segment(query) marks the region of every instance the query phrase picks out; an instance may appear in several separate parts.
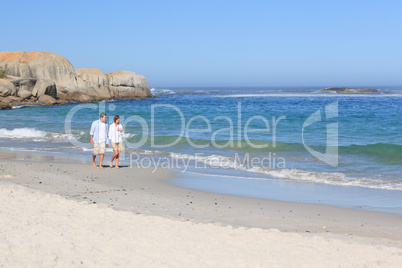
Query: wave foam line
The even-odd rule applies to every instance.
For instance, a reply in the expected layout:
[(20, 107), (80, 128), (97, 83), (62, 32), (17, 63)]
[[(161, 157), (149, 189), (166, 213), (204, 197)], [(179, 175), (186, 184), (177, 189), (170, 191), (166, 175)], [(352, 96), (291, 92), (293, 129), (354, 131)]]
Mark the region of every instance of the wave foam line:
[(402, 191), (402, 180), (394, 180), (365, 178), (347, 177), (344, 173), (328, 172), (316, 172), (294, 169), (277, 169), (261, 167), (247, 167), (228, 157), (219, 155), (201, 156), (195, 156), (186, 154), (170, 153), (171, 158), (187, 159), (195, 161), (199, 161), (209, 165), (214, 168), (233, 169), (250, 173), (270, 175), (271, 177), (304, 182), (318, 183), (341, 186), (351, 186), (378, 189), (397, 190)]
[[(52, 132), (48, 132), (36, 129), (37, 128), (18, 128), (10, 130), (1, 127), (0, 132), (0, 138), (9, 138), (22, 139), (27, 138), (36, 139), (38, 141), (50, 139), (67, 139), (74, 137), (77, 135), (71, 134), (58, 133)], [(83, 132), (79, 133), (81, 134), (77, 134), (80, 136), (86, 134)]]

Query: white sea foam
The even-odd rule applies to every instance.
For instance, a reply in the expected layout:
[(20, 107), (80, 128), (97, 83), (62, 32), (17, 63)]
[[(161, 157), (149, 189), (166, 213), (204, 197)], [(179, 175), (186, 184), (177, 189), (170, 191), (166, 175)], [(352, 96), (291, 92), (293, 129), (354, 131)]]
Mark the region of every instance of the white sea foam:
[[(35, 141), (42, 141), (52, 139), (59, 139), (68, 140), (69, 138), (76, 137), (74, 134), (68, 134), (51, 132), (47, 132), (33, 128), (17, 128), (10, 130), (1, 127), (0, 132), (0, 138), (5, 138), (24, 139), (29, 138), (34, 140)], [(82, 136), (85, 133), (81, 133)]]
[(150, 89), (151, 93), (155, 95), (160, 94), (175, 94), (175, 91), (174, 90), (166, 89), (157, 89), (154, 88)]
[(46, 132), (32, 128), (18, 128), (10, 130), (4, 129), (6, 128), (1, 128), (0, 131), (0, 137), (13, 138), (38, 138), (46, 136)]
[(273, 177), (306, 182), (319, 183), (342, 186), (351, 186), (371, 188), (375, 189), (402, 190), (402, 180), (392, 180), (382, 179), (347, 177), (343, 173), (317, 172), (313, 172), (295, 169), (267, 170), (263, 168), (256, 168), (253, 170), (246, 170), (250, 172), (265, 174), (269, 175)]
[(138, 134), (132, 133), (123, 133), (123, 135), (122, 136), (127, 139), (133, 137), (137, 135)]
[(23, 107), (25, 106), (20, 105), (22, 106), (12, 106), (12, 109), (18, 109)]
[[(243, 165), (237, 161), (235, 159), (220, 155), (200, 156), (176, 153), (170, 153), (171, 158), (185, 159), (202, 162), (213, 168), (233, 169), (249, 173), (269, 175), (271, 177), (296, 181), (327, 184), (341, 186), (351, 186), (378, 189), (398, 190), (402, 192), (402, 180), (377, 179), (367, 178), (349, 177), (342, 173), (330, 172), (314, 172), (296, 169), (278, 169), (254, 166), (255, 167), (248, 167)], [(258, 178), (249, 178), (252, 179), (260, 179)]]

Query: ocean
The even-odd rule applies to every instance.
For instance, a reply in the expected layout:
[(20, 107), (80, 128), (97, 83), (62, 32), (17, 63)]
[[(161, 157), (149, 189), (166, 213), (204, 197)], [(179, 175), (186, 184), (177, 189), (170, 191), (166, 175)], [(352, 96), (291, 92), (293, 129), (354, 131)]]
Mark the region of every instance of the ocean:
[[(151, 89), (153, 95), (158, 97), (142, 100), (114, 100), (98, 103), (40, 107), (16, 107), (11, 110), (0, 111), (0, 150), (21, 151), (69, 156), (89, 163), (91, 152), (89, 131), (92, 121), (99, 119), (99, 112), (106, 112), (110, 124), (114, 117), (117, 113), (125, 130), (124, 138), (125, 152), (121, 160), (121, 165), (158, 168), (162, 167), (178, 170), (180, 175), (170, 182), (180, 186), (206, 191), (295, 202), (318, 203), (402, 214), (402, 87), (377, 87), (383, 94), (355, 94), (351, 95), (318, 93), (319, 87), (226, 87), (211, 88), (179, 88)], [(108, 156), (103, 164), (108, 164)]]

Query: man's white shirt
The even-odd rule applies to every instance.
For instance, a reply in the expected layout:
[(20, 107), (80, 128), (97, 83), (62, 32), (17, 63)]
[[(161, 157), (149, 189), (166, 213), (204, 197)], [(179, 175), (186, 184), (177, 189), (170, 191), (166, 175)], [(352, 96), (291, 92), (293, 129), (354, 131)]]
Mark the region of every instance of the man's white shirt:
[(98, 142), (105, 142), (106, 140), (106, 123), (103, 123), (99, 121), (99, 138)]

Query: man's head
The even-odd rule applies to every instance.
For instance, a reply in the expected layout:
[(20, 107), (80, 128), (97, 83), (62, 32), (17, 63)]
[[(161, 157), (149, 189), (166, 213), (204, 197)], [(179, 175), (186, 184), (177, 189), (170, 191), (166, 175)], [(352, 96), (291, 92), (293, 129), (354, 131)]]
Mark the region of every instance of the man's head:
[(114, 118), (114, 122), (118, 124), (119, 124), (120, 120), (120, 119), (119, 115), (115, 115)]
[(103, 124), (106, 120), (107, 116), (106, 114), (102, 112), (100, 115), (100, 120)]

